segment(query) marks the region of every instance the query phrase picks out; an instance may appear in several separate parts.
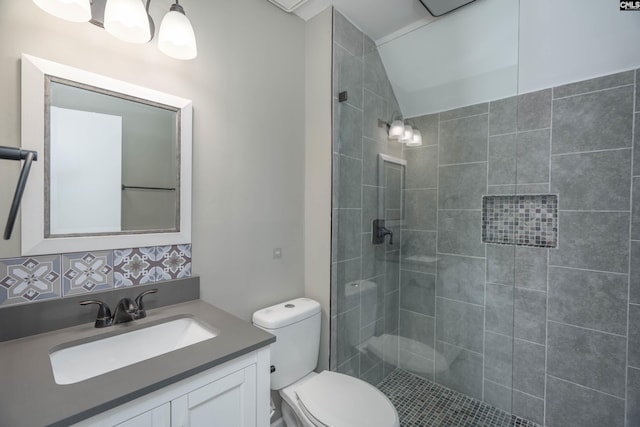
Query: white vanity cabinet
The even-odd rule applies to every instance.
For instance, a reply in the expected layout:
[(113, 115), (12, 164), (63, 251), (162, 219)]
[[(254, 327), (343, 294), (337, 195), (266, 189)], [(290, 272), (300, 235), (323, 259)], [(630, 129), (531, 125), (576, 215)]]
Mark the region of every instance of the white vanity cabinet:
[(269, 427), (269, 348), (265, 347), (156, 391), (76, 424), (73, 427), (242, 427)]

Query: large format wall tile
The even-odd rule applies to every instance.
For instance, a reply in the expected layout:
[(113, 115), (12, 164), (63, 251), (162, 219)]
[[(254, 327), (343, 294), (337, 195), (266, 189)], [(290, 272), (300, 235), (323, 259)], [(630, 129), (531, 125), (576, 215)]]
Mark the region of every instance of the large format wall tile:
[(551, 267), (549, 271), (549, 320), (560, 322), (622, 335), (626, 335), (627, 321), (626, 315), (628, 284), (628, 276), (623, 274), (604, 273), (555, 267)]
[(485, 402), (492, 406), (508, 413), (512, 413), (512, 398), (513, 390), (509, 387), (501, 385), (489, 380), (485, 379), (484, 384), (484, 402)]
[(486, 193), (487, 162), (479, 163), (449, 166), (441, 166), (439, 169), (439, 182), (438, 205), (439, 209), (482, 209), (482, 195)]
[(640, 304), (640, 241), (631, 241), (631, 258), (630, 281), (630, 303)]
[(529, 93), (518, 96), (517, 122), (519, 131), (524, 131), (547, 128), (551, 125), (551, 88), (543, 90)]
[(545, 346), (516, 339), (513, 345), (513, 388), (536, 397), (543, 398), (545, 390), (545, 358), (546, 351)]
[[(517, 139), (518, 137), (516, 133), (512, 133), (489, 137), (489, 149), (488, 160), (489, 164), (488, 181), (488, 185), (503, 185), (516, 183), (516, 157)], [(510, 190), (509, 194), (513, 194)]]
[(629, 427), (640, 425), (640, 369), (630, 368), (628, 369), (627, 384), (627, 424)]
[[(425, 344), (433, 349), (434, 343), (434, 318), (430, 316), (427, 316), (401, 309), (400, 312), (400, 317), (399, 332), (401, 337), (405, 337), (415, 342)], [(402, 339), (400, 345), (402, 347)], [(426, 357), (430, 355), (423, 355)]]
[(482, 241), (482, 212), (469, 210), (440, 210), (438, 220), (438, 253), (445, 253), (480, 257), (484, 257), (485, 253), (485, 245)]
[(640, 369), (640, 305), (631, 304), (629, 307), (629, 340), (628, 347), (629, 355), (628, 364), (639, 369)]
[(624, 427), (624, 415), (625, 401), (621, 399), (586, 388), (549, 376), (547, 380), (546, 415), (546, 426), (551, 427)]
[(338, 44), (334, 44), (334, 77), (333, 82), (334, 86), (334, 90), (333, 94), (334, 98), (338, 98), (339, 93), (345, 91), (348, 93), (348, 98), (347, 103), (357, 108), (362, 108), (363, 68), (363, 63), (362, 56), (357, 56), (347, 50)]
[(435, 316), (435, 294), (436, 290), (435, 281), (436, 275), (419, 273), (406, 270), (402, 270), (401, 274), (400, 297), (400, 308), (429, 316)]
[(513, 389), (512, 404), (512, 410), (513, 414), (534, 422), (540, 425), (544, 425), (544, 400), (529, 395)]
[(399, 291), (395, 291), (385, 295), (384, 302), (385, 333), (390, 334), (397, 334), (399, 326)]
[(386, 117), (387, 103), (384, 98), (368, 90), (365, 90), (363, 96), (363, 122), (362, 135), (367, 138), (383, 143), (388, 142), (388, 134), (385, 126), (380, 126), (379, 119)]
[(348, 50), (352, 54), (356, 56), (363, 56), (364, 40), (364, 34), (359, 30), (340, 13), (334, 10), (333, 17), (333, 41)]
[(485, 308), (486, 312), (485, 326), (486, 330), (495, 332), (509, 336), (513, 336), (514, 318), (514, 311), (513, 292), (514, 290), (512, 286), (487, 283), (486, 286)]
[(515, 273), (514, 264), (515, 247), (510, 245), (499, 245), (489, 244), (486, 248), (487, 278), (487, 283), (493, 283), (513, 286)]
[(438, 146), (428, 146), (426, 147), (413, 148), (406, 151), (412, 154), (407, 158), (406, 175), (406, 189), (423, 188), (437, 188), (438, 184)]
[(438, 297), (436, 305), (436, 338), (441, 341), (482, 354), (483, 348), (483, 323), (484, 311), (482, 307), (465, 303), (449, 300)]
[(634, 177), (632, 182), (633, 190), (633, 195), (632, 218), (632, 227), (631, 238), (634, 240), (640, 240), (640, 177)]
[(461, 256), (454, 256), (439, 254), (437, 262), (437, 295), (441, 297), (483, 305), (484, 291), (485, 261), (481, 258), (473, 258)]
[(490, 112), (489, 119), (490, 135), (499, 135), (516, 132), (517, 128), (517, 97), (510, 97), (494, 101), (490, 103)]
[(334, 151), (338, 153), (356, 158), (362, 158), (362, 131), (363, 115), (362, 111), (350, 105), (343, 103), (339, 103), (336, 101), (334, 107), (334, 112), (335, 116), (334, 121), (337, 125), (334, 128)]
[[(636, 112), (634, 121), (636, 130), (634, 133), (634, 147), (633, 170), (633, 176), (640, 176), (640, 132), (637, 130), (640, 129), (640, 113)], [(636, 104), (636, 111), (640, 110), (640, 106)], [(640, 90), (636, 89), (637, 93), (640, 94)]]
[(337, 344), (337, 363), (339, 367), (348, 360), (355, 356), (358, 356), (358, 349), (360, 330), (360, 307), (355, 308), (337, 316), (337, 335), (338, 339)]
[(333, 236), (332, 240), (334, 252), (332, 259), (337, 262), (360, 257), (361, 253), (361, 209), (334, 209), (332, 228)]
[[(390, 89), (390, 84), (382, 61), (374, 43), (372, 48), (365, 48), (364, 59), (364, 88), (382, 97), (387, 97)], [(371, 43), (370, 39), (368, 39), (365, 44)]]
[(488, 103), (481, 103), (468, 106), (458, 108), (446, 111), (440, 113), (440, 121), (446, 121), (480, 115), (488, 112)]
[(384, 187), (385, 182), (379, 182), (378, 165), (379, 154), (388, 154), (388, 145), (369, 138), (361, 138), (362, 144), (361, 143), (363, 163), (362, 167), (363, 169), (362, 182), (363, 185), (377, 186)]
[(603, 271), (626, 273), (628, 269), (629, 247), (628, 239), (629, 227), (629, 214), (612, 212), (568, 212), (560, 211), (559, 216), (559, 248), (550, 252), (550, 264), (555, 265)]
[(361, 208), (362, 187), (361, 185), (362, 167), (362, 160), (340, 155), (334, 155), (334, 167), (338, 169), (334, 173), (333, 193), (334, 195), (334, 208)]
[(441, 165), (450, 164), (455, 164), (487, 161), (488, 115), (482, 115), (447, 121), (442, 122), (442, 116), (441, 114), (440, 133), (440, 145), (441, 149), (439, 161)]
[(547, 128), (542, 130), (529, 131), (519, 133), (517, 139), (517, 184), (534, 183), (543, 183), (549, 181), (550, 131)]
[(404, 191), (405, 213), (405, 220), (402, 228), (416, 230), (436, 230), (437, 220), (437, 189), (408, 189)]
[(514, 355), (513, 348), (514, 345), (513, 338), (490, 332), (485, 332), (484, 370), (484, 378), (510, 388), (512, 386), (513, 378)]
[(553, 154), (566, 153), (616, 148), (631, 147), (632, 141), (633, 85), (571, 97), (554, 100), (553, 107)]
[(555, 87), (553, 91), (554, 98), (558, 98), (576, 95), (621, 86), (634, 84), (634, 71), (632, 70), (591, 79)]
[[(432, 145), (438, 145), (438, 134), (439, 114), (430, 114), (417, 117), (411, 119), (416, 128), (420, 130), (423, 142), (423, 146)], [(408, 151), (412, 149), (411, 147), (407, 147)], [(409, 155), (407, 152), (407, 158)]]
[(407, 269), (426, 273), (435, 274), (436, 260), (436, 233), (423, 231), (404, 231), (401, 244), (402, 266)]
[(527, 288), (544, 291), (547, 291), (547, 259), (548, 249), (538, 248), (515, 247), (515, 283), (517, 287)]
[(548, 354), (547, 368), (548, 374), (610, 394), (624, 398), (625, 394), (625, 382), (626, 338), (561, 324), (549, 321)]
[(361, 258), (361, 279), (367, 279), (382, 275), (384, 275), (386, 258), (384, 245), (374, 245), (372, 242), (372, 233), (362, 233), (362, 242), (361, 249), (362, 253)]
[(449, 364), (449, 369), (436, 371), (436, 382), (450, 388), (480, 400), (482, 399), (482, 391), (483, 387), (482, 378), (482, 354), (472, 352), (448, 344), (440, 341), (436, 341), (436, 351), (440, 353)]
[(514, 293), (514, 331), (515, 337), (541, 344), (545, 343), (546, 334), (545, 330), (546, 322), (546, 309), (547, 297), (546, 293), (522, 288), (515, 288)]
[(360, 278), (360, 259), (355, 259), (332, 264), (332, 282), (333, 300), (336, 304), (334, 313), (339, 314), (354, 308), (358, 306), (360, 302), (360, 296), (358, 290)]
[(562, 209), (569, 210), (629, 210), (630, 203), (631, 167), (631, 149), (618, 150), (555, 156), (551, 157), (552, 169), (551, 192), (558, 193), (562, 204)]

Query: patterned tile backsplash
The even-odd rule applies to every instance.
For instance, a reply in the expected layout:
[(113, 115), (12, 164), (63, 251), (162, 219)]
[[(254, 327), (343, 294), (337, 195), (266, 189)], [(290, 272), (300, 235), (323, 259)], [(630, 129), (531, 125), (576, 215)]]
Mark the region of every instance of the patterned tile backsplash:
[(0, 307), (10, 305), (91, 293), (116, 288), (140, 285), (187, 277), (191, 277), (191, 244), (179, 245), (99, 251), (5, 259), (0, 259)]
[(558, 243), (558, 195), (545, 194), (539, 195), (484, 196), (482, 200), (482, 242), (509, 245), (556, 248)]

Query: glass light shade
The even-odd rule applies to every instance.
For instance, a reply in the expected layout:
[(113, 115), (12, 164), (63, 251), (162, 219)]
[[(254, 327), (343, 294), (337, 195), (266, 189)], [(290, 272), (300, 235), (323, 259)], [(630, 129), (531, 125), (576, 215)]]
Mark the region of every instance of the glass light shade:
[(398, 140), (403, 136), (404, 130), (404, 125), (403, 121), (399, 120), (394, 120), (390, 126), (389, 131), (389, 138)]
[(76, 22), (88, 22), (91, 18), (91, 9), (90, 0), (33, 0), (36, 5), (48, 13), (59, 18), (69, 21)]
[(406, 143), (411, 142), (415, 131), (413, 129), (410, 125), (405, 125), (403, 135), (399, 142)]
[(405, 144), (408, 146), (421, 146), (422, 144), (422, 138), (421, 133), (418, 129), (414, 129), (412, 139)]
[(104, 28), (113, 36), (121, 40), (132, 43), (146, 43), (150, 41), (152, 37), (149, 18), (144, 5), (141, 0), (108, 0), (106, 4), (104, 16)]
[(197, 48), (195, 36), (192, 25), (185, 14), (172, 8), (164, 17), (160, 25), (158, 46), (160, 50), (167, 55), (176, 59), (187, 60), (197, 57)]

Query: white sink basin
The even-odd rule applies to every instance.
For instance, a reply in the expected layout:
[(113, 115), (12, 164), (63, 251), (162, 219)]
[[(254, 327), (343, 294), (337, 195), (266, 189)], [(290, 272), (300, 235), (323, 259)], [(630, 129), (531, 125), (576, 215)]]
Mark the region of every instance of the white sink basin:
[(56, 350), (50, 353), (50, 359), (56, 383), (62, 385), (75, 383), (136, 363), (215, 337), (218, 334), (193, 318), (180, 318), (171, 321), (105, 338)]

